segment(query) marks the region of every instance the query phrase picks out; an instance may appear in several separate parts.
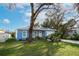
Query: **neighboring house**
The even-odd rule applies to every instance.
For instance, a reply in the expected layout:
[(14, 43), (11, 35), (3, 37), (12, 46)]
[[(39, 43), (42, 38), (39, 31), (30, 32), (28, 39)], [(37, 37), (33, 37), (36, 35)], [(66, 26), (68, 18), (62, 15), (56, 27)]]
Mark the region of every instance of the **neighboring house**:
[(8, 33), (4, 30), (1, 30), (0, 28), (0, 42), (5, 42), (9, 37), (10, 39), (10, 34)]
[[(55, 32), (54, 29), (44, 28), (43, 27), (35, 27), (35, 28), (33, 28), (32, 38), (35, 38), (35, 37), (45, 37), (48, 36), (50, 34)], [(21, 28), (16, 30), (16, 38), (17, 40), (26, 40), (26, 38), (28, 38), (29, 37), (29, 30), (28, 30), (29, 28), (25, 27), (25, 28)], [(26, 29), (27, 28), (27, 29)]]

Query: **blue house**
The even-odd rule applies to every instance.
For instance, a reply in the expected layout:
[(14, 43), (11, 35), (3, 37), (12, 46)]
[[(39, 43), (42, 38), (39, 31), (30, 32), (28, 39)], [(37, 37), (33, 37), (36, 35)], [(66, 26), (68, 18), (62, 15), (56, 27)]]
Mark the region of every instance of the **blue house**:
[[(32, 38), (39, 37), (45, 37), (52, 33), (56, 32), (55, 31), (54, 29), (45, 28), (41, 27), (36, 27), (34, 28), (33, 29)], [(28, 29), (30, 28), (25, 27), (23, 28), (17, 29), (16, 32), (16, 39), (19, 40), (27, 40), (25, 39), (29, 37), (29, 33)], [(26, 30), (26, 28), (27, 28), (27, 29)]]

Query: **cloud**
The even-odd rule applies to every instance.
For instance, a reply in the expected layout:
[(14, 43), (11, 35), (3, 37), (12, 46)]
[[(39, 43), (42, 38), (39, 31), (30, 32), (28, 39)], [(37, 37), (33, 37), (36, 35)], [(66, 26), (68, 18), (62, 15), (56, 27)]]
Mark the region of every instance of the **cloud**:
[(30, 20), (29, 19), (25, 19), (24, 22), (28, 27), (30, 24)]
[(3, 23), (5, 24), (9, 24), (10, 22), (10, 20), (8, 19), (3, 19)]
[(26, 18), (25, 20), (23, 21), (27, 23), (28, 22)]
[[(40, 25), (43, 21), (44, 21), (46, 17), (45, 14), (47, 12), (44, 11), (40, 13), (38, 14), (40, 15), (38, 15), (36, 20), (35, 23), (39, 22)], [(25, 12), (24, 14), (25, 18), (28, 18), (23, 21), (27, 23), (28, 22), (29, 24), (31, 16), (31, 12)]]
[(24, 8), (24, 5), (22, 4), (17, 4), (16, 7), (19, 8)]
[(22, 9), (26, 7), (24, 6), (30, 6), (30, 4), (26, 3), (17, 3), (16, 6), (18, 8), (22, 8)]
[[(46, 11), (43, 11), (41, 13), (39, 13), (39, 15), (38, 15), (36, 20), (35, 23), (39, 22), (40, 25), (45, 19), (47, 17), (45, 16)], [(26, 19), (27, 18), (27, 19), (24, 20), (24, 22), (26, 22), (27, 23), (28, 22), (29, 23), (30, 22), (30, 18), (31, 18), (31, 12), (26, 11), (24, 14)], [(28, 18), (27, 18), (28, 17)]]
[(28, 12), (24, 13), (26, 17), (30, 17), (31, 16), (31, 12)]

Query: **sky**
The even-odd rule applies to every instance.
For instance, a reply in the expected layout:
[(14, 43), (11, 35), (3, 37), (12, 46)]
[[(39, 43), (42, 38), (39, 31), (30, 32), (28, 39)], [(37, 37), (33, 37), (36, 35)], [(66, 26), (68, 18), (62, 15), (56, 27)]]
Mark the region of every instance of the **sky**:
[[(29, 26), (30, 22), (30, 18), (31, 14), (30, 4), (28, 3), (29, 4), (25, 3), (27, 4), (15, 4), (17, 5), (13, 7), (15, 8), (11, 9), (8, 8), (8, 4), (0, 4), (0, 29), (8, 30), (9, 31), (13, 31), (19, 28), (25, 27), (26, 25), (26, 27)], [(43, 12), (45, 11), (41, 12), (37, 18), (37, 22), (38, 22), (42, 23), (46, 17), (45, 16), (45, 12)], [(68, 18), (76, 15), (75, 12), (73, 12), (70, 10), (71, 12), (69, 14), (65, 15), (65, 19), (66, 17), (65, 22), (67, 19)], [(70, 3), (66, 4), (68, 3), (62, 5), (65, 7), (63, 8), (68, 9), (72, 9), (72, 4), (68, 4)]]

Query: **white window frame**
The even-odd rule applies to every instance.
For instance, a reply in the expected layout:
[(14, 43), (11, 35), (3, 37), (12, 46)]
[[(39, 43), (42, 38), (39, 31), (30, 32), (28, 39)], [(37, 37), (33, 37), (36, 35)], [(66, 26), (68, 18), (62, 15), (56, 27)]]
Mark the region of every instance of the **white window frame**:
[[(27, 38), (27, 31), (23, 31), (22, 32), (22, 38), (25, 39)], [(25, 32), (25, 36), (24, 37), (24, 32)]]

